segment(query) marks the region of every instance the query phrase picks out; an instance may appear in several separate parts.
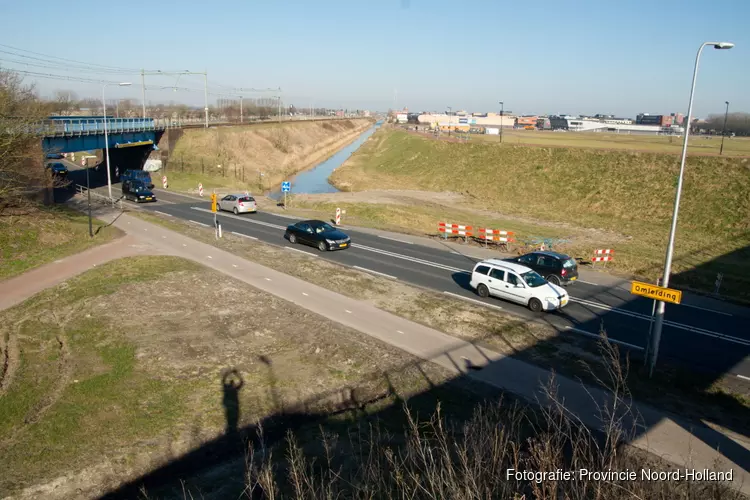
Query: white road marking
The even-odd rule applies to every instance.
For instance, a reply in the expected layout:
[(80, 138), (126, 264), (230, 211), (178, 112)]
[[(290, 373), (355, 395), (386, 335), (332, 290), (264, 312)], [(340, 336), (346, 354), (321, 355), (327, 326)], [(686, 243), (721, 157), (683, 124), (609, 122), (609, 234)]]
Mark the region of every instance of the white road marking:
[[(592, 333), (587, 331), (572, 327), (568, 326), (564, 327), (565, 331), (570, 331), (586, 336), (593, 338), (600, 339), (602, 335)], [(639, 346), (607, 337), (607, 340), (612, 343), (624, 346), (636, 350), (644, 350), (644, 348)]]
[(212, 259), (212, 256), (208, 255), (207, 257), (208, 259)]
[(478, 300), (466, 297), (461, 295), (446, 291), (444, 291), (443, 294), (458, 298), (462, 300), (478, 304), (482, 306), (496, 309), (503, 310), (502, 306), (496, 306), (498, 305), (491, 304)]
[(603, 285), (579, 279), (578, 279), (574, 281), (578, 282), (594, 286), (603, 286)]
[(183, 243), (182, 246), (184, 247), (188, 247), (186, 246), (188, 245)]
[(267, 281), (271, 281), (271, 279), (266, 277), (265, 280)]
[[(665, 320), (663, 324), (671, 327), (688, 331), (702, 335), (727, 341), (733, 343), (745, 346), (750, 346), (750, 340), (740, 338), (700, 328)], [(632, 312), (602, 304), (582, 299), (571, 297), (570, 301), (588, 306), (613, 312), (619, 314), (632, 317), (650, 322), (652, 320), (651, 316), (639, 313)]]
[(397, 333), (402, 334), (404, 334), (404, 332), (399, 330), (397, 330)]
[(352, 266), (353, 268), (366, 272), (371, 273), (395, 280), (398, 280), (398, 278), (394, 276), (383, 273), (366, 268), (365, 268), (358, 266)]
[(300, 220), (300, 218), (295, 216), (285, 215), (272, 212), (262, 211), (262, 213), (266, 213), (267, 214), (284, 218), (294, 220)]
[(316, 256), (315, 254), (299, 249), (291, 247), (285, 246), (286, 249), (295, 251), (311, 256)]
[(734, 316), (730, 313), (728, 313), (721, 311), (719, 311), (712, 309), (696, 306), (688, 304), (681, 303), (680, 306), (688, 307), (713, 313), (728, 316)]
[(398, 242), (412, 245), (413, 243), (408, 241), (390, 237), (379, 235), (377, 236), (380, 238)]
[(204, 223), (192, 220), (190, 220), (188, 221), (205, 227), (211, 227), (207, 224), (204, 224)]
[(750, 377), (738, 374), (737, 373), (737, 377), (742, 379), (745, 380), (750, 381)]
[[(255, 220), (230, 214), (222, 214), (222, 217), (226, 217), (235, 219), (243, 221), (247, 223), (256, 224), (274, 228), (276, 229), (285, 230), (287, 227), (258, 220)], [(191, 209), (208, 213), (214, 213), (210, 211), (212, 210), (192, 206)]]
[(305, 292), (302, 292), (302, 295), (305, 296), (309, 296), (309, 294)]
[(234, 268), (238, 268), (238, 265), (234, 264), (233, 265)]
[(254, 240), (258, 240), (258, 238), (256, 237), (233, 231), (232, 234), (242, 237)]
[(170, 214), (166, 213), (156, 210), (153, 212), (158, 213), (165, 216), (172, 217), (174, 217)]
[(345, 310), (345, 312), (351, 314), (351, 311), (349, 310)]
[(168, 238), (167, 237), (163, 235), (162, 238), (164, 239)]
[(148, 229), (146, 228), (144, 228), (144, 231), (148, 231)]
[(409, 261), (449, 271), (468, 274), (470, 272), (457, 268), (413, 257), (411, 257), (396, 253), (358, 244), (352, 243), (353, 248), (361, 249)]

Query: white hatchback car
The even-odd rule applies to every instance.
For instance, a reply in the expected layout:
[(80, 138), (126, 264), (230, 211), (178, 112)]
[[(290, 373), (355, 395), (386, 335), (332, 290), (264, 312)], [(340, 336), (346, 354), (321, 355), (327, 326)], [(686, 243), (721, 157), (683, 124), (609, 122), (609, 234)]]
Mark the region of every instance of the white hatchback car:
[(235, 215), (241, 213), (253, 213), (257, 212), (257, 205), (255, 199), (251, 196), (244, 194), (229, 194), (218, 200), (218, 210), (228, 211), (232, 211)]
[(470, 285), (482, 297), (494, 296), (529, 307), (533, 312), (557, 310), (567, 305), (569, 301), (569, 296), (565, 289), (559, 286), (549, 283), (540, 275), (526, 266), (497, 259), (490, 259), (477, 264), (472, 271)]

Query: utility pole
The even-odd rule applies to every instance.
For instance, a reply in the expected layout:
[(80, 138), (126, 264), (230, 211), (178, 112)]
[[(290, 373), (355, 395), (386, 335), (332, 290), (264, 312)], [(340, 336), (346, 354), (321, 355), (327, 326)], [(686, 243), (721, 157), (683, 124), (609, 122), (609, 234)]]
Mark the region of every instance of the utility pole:
[(240, 124), (244, 123), (243, 122), (243, 97), (244, 96), (240, 95)]
[(208, 90), (207, 75), (207, 71), (203, 73), (204, 77), (204, 85), (205, 117), (205, 128), (209, 128), (208, 119), (208, 115), (209, 111), (208, 106)]
[(448, 132), (449, 138), (451, 135), (452, 117), (452, 107), (448, 106), (449, 114), (449, 119)]
[(723, 151), (724, 139), (726, 135), (726, 129), (728, 114), (729, 102), (725, 100), (726, 107), (725, 116), (722, 133), (722, 137), (720, 149), (720, 153), (718, 154), (722, 155)]
[(501, 144), (503, 141), (503, 124), (504, 106), (504, 102), (500, 100), (499, 104), (501, 105), (500, 120), (500, 125), (499, 138)]
[(145, 121), (146, 117), (146, 98), (145, 75), (145, 70), (141, 68), (141, 72), (142, 94), (142, 117)]

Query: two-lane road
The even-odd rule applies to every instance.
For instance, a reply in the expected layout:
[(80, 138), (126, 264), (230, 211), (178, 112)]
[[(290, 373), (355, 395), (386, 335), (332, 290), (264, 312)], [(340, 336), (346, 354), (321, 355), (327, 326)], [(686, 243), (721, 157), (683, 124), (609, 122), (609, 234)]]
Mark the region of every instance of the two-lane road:
[[(352, 237), (353, 245), (348, 251), (319, 252), (314, 248), (291, 244), (283, 238), (285, 227), (298, 219), (287, 216), (260, 212), (236, 216), (230, 213), (219, 213), (223, 230), (279, 245), (317, 257), (423, 287), (452, 296), (458, 296), (529, 319), (546, 322), (559, 330), (595, 336), (603, 327), (609, 337), (623, 345), (640, 350), (646, 345), (649, 330), (652, 301), (630, 295), (627, 289), (617, 286), (605, 286), (583, 281), (570, 286), (571, 303), (561, 312), (536, 314), (523, 307), (496, 299), (481, 299), (468, 286), (469, 272), (478, 259), (453, 251), (423, 246), (394, 238), (387, 238), (349, 228), (344, 229)], [(738, 314), (691, 305), (668, 305), (660, 354), (697, 369), (750, 377), (750, 329), (746, 326), (750, 318), (750, 311), (743, 310)], [(157, 196), (163, 201), (141, 207), (210, 226), (214, 222), (209, 203), (191, 199), (181, 195), (158, 191)]]
[[(469, 272), (478, 259), (453, 250), (420, 245), (402, 239), (397, 235), (385, 237), (350, 228), (344, 229), (352, 236), (353, 244), (349, 250), (322, 253), (313, 248), (291, 244), (283, 238), (285, 227), (298, 219), (290, 216), (261, 212), (237, 216), (227, 212), (219, 215), (224, 230), (282, 246), (320, 258), (430, 289), (447, 295), (505, 311), (526, 319), (545, 322), (562, 332), (595, 336), (603, 328), (610, 339), (632, 349), (642, 350), (647, 343), (653, 301), (631, 295), (623, 285), (604, 285), (581, 280), (567, 288), (572, 300), (562, 312), (536, 314), (521, 306), (493, 298), (481, 299), (468, 286)], [(731, 312), (690, 303), (690, 294), (685, 294), (682, 305), (667, 305), (667, 314), (662, 337), (660, 356), (676, 360), (690, 368), (718, 373), (731, 373), (747, 379), (750, 374), (750, 309), (732, 307)], [(140, 207), (211, 226), (214, 221), (209, 202), (189, 196), (156, 189), (158, 202)], [(106, 195), (106, 186), (95, 189)]]

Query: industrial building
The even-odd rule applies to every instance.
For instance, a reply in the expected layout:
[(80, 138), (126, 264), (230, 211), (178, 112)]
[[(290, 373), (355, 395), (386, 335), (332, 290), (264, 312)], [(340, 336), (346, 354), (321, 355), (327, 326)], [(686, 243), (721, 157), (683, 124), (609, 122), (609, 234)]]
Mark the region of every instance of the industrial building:
[(611, 119), (607, 118), (599, 119), (582, 117), (564, 116), (549, 116), (550, 124), (550, 128), (554, 130), (563, 130), (581, 132), (598, 132), (613, 133), (667, 135), (677, 134), (680, 135), (684, 133), (684, 128), (672, 124), (670, 120), (665, 120), (666, 125), (662, 125), (661, 116), (658, 120), (647, 118), (645, 123), (639, 123), (637, 119), (634, 125), (631, 120), (623, 119)]
[(502, 117), (497, 113), (468, 113), (464, 111), (461, 111), (450, 114), (442, 113), (441, 114), (431, 113), (426, 113), (419, 115), (418, 122), (436, 128), (458, 130), (485, 127), (495, 128), (499, 127), (510, 128), (514, 127), (516, 122), (516, 116), (511, 114), (503, 113)]

